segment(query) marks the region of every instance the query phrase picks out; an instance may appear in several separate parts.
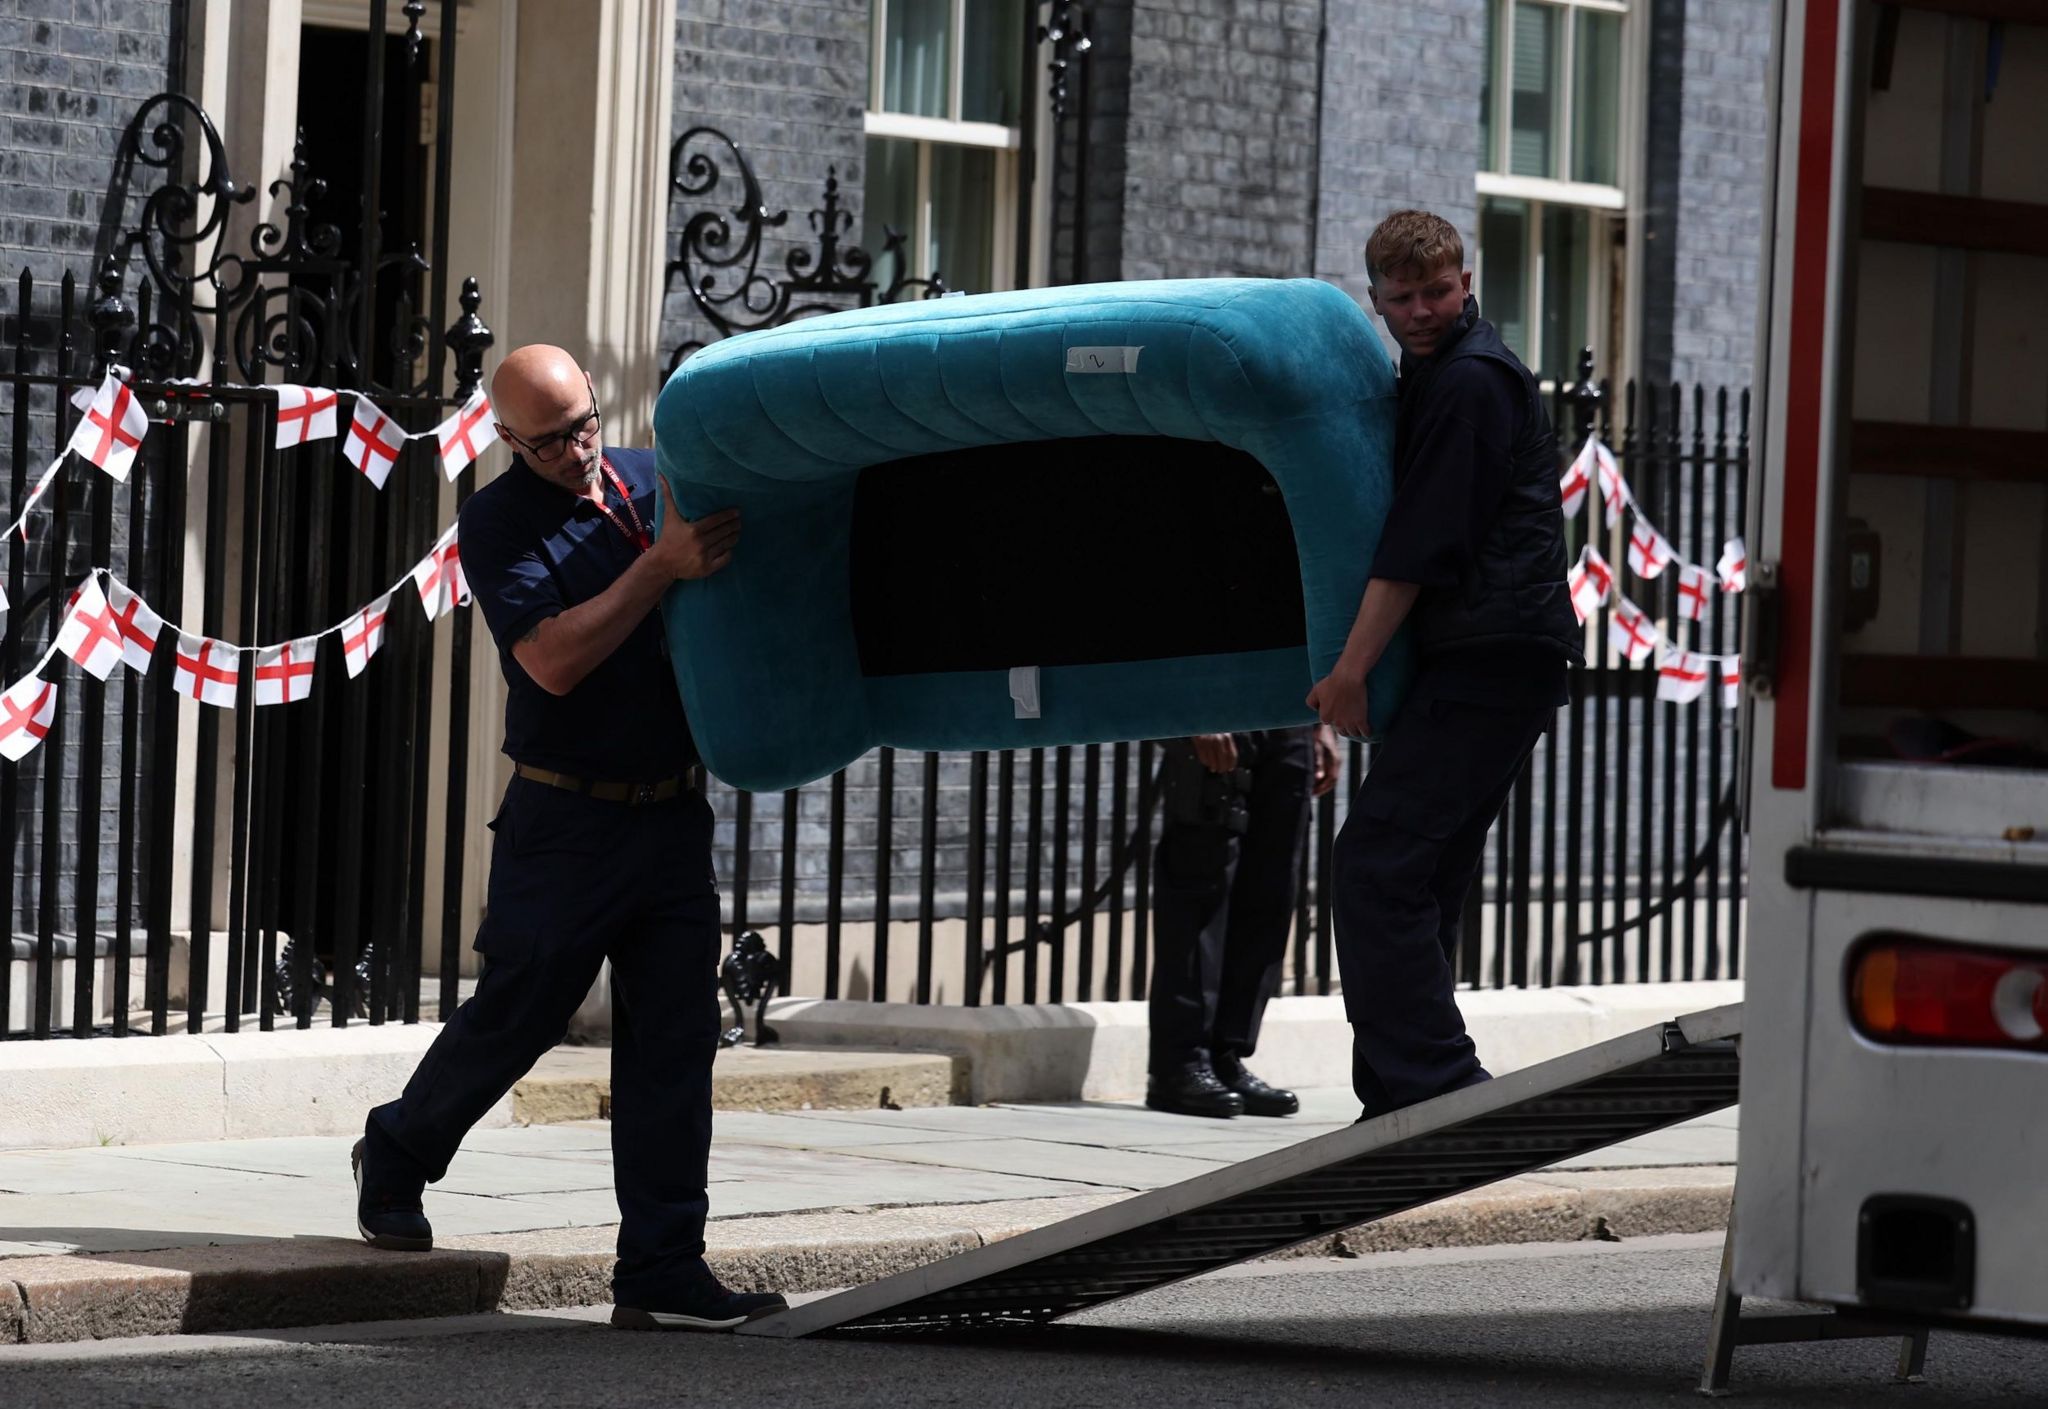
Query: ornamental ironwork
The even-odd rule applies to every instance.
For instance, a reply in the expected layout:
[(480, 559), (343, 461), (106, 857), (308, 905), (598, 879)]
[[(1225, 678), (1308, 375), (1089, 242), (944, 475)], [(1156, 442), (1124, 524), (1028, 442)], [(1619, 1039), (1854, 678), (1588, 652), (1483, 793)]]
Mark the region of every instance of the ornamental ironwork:
[[(821, 206), (809, 212), (808, 225), (816, 245), (798, 244), (785, 254), (781, 276), (761, 270), (768, 232), (786, 227), (789, 211), (769, 213), (755, 169), (733, 139), (716, 128), (700, 125), (685, 132), (671, 148), (670, 197), (673, 207), (706, 202), (682, 221), (676, 256), (665, 265), (664, 310), (679, 278), (696, 311), (720, 338), (774, 326), (805, 316), (896, 302), (909, 295), (936, 299), (949, 291), (939, 270), (927, 278), (910, 277), (905, 234), (887, 225), (881, 259), (892, 271), (886, 284), (876, 278), (876, 258), (860, 246), (843, 242), (854, 217), (841, 203), (836, 167), (828, 167)], [(706, 345), (703, 339), (688, 339), (675, 346), (663, 371), (664, 382), (688, 355)], [(735, 176), (723, 194), (718, 190), (729, 169)], [(732, 205), (711, 204), (730, 196)]]
[[(344, 254), (340, 229), (319, 215), (328, 184), (310, 171), (301, 131), (287, 175), (269, 184), (269, 196), (284, 201), (282, 220), (257, 222), (240, 249), (228, 237), (234, 210), (255, 200), (256, 187), (234, 180), (218, 129), (201, 105), (183, 94), (164, 92), (145, 100), (123, 132), (108, 196), (108, 210), (123, 211), (138, 168), (164, 174), (144, 200), (137, 224), (112, 235), (95, 277), (100, 293), (92, 315), (102, 359), (131, 365), (148, 381), (200, 377), (256, 383), (312, 377), (386, 396), (428, 396), (439, 392), (431, 383), (432, 322), (420, 309), (420, 293), (430, 266), (415, 243), (378, 255), (372, 276)], [(465, 393), (478, 382), (490, 331), (476, 318), (473, 279), (462, 300), (467, 313), (445, 336), (455, 358), (458, 388)], [(373, 297), (380, 280), (397, 280), (394, 317), (373, 335), (389, 358), (392, 377), (380, 381), (357, 346), (364, 298)], [(123, 295), (124, 279), (139, 254), (143, 280), (134, 306)], [(206, 319), (213, 321), (213, 366), (206, 367)]]

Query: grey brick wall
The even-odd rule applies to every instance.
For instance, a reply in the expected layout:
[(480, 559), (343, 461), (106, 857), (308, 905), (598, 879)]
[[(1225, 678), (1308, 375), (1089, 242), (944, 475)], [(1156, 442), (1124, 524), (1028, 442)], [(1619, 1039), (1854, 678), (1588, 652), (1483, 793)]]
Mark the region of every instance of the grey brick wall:
[[(700, 123), (722, 129), (739, 144), (760, 179), (768, 212), (789, 211), (789, 221), (765, 240), (759, 269), (772, 277), (783, 273), (785, 255), (796, 246), (815, 246), (808, 213), (820, 205), (828, 167), (836, 166), (843, 205), (853, 216), (842, 242), (857, 245), (865, 148), (863, 120), (869, 85), (869, 6), (866, 0), (682, 0), (678, 7), (672, 141)], [(721, 169), (720, 183), (707, 199), (691, 203), (671, 202), (670, 257), (688, 217), (708, 204), (729, 213), (741, 189), (729, 155), (706, 147)], [(663, 314), (663, 353), (688, 337), (708, 341), (712, 333), (678, 285)], [(718, 281), (721, 292), (734, 287), (729, 273)]]
[(1713, 386), (1746, 386), (1752, 377), (1763, 206), (1768, 155), (1765, 108), (1770, 41), (1768, 0), (1685, 0), (1675, 225), (1671, 255), (1673, 265), (1669, 377)]
[(1314, 272), (1365, 302), (1367, 281), (1363, 247), (1374, 225), (1392, 211), (1410, 206), (1432, 210), (1453, 222), (1473, 250), (1477, 237), (1475, 180), (1480, 147), (1480, 99), (1485, 63), (1486, 0), (1328, 0), (1320, 175), (1321, 197)]
[(1132, 5), (1122, 262), (1122, 277), (1291, 276), (1309, 271), (1308, 227), (1315, 175), (1317, 6), (1255, 0), (1158, 0)]
[(0, 96), (0, 269), (10, 277), (26, 266), (41, 280), (54, 280), (69, 268), (87, 274), (119, 133), (144, 98), (167, 87), (171, 63), (174, 0), (16, 0), (0, 11), (0, 63), (8, 76)]

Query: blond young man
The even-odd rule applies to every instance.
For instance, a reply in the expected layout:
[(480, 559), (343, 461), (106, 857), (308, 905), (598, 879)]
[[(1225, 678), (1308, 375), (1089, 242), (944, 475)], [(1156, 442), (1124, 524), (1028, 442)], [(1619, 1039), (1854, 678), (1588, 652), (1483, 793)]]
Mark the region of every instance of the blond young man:
[(1404, 620), (1410, 622), (1421, 660), (1413, 688), (1389, 727), (1335, 845), (1335, 935), (1348, 1017), (1354, 1028), (1353, 1082), (1367, 1118), (1487, 1079), (1454, 1001), (1452, 964), (1465, 899), (1481, 865), (1486, 835), (1534, 747), (1569, 697), (1568, 672), (1583, 657), (1568, 588), (1554, 437), (1536, 380), (1479, 313), (1456, 229), (1438, 216), (1413, 210), (1393, 213), (1374, 230), (1366, 250), (1372, 304), (1401, 350), (1394, 496), (1363, 599), (1339, 663), (1307, 697), (1323, 722), (1354, 738), (1367, 730), (1367, 676)]

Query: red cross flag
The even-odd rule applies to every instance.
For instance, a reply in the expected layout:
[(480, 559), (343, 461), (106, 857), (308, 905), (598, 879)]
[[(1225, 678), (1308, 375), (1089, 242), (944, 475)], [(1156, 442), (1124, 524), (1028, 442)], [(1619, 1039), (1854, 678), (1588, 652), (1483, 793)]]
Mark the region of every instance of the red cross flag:
[(275, 442), (278, 449), (290, 448), (315, 440), (331, 438), (337, 434), (337, 392), (324, 388), (285, 384), (275, 387), (278, 398)]
[(255, 702), (259, 706), (301, 701), (309, 697), (312, 689), (318, 638), (306, 638), (275, 646), (262, 648), (257, 651), (255, 674)]
[(226, 708), (234, 707), (240, 672), (239, 654), (234, 645), (180, 632), (175, 656), (176, 670), (173, 685), (176, 691), (210, 705)]
[(1563, 515), (1568, 518), (1575, 516), (1582, 505), (1590, 488), (1596, 462), (1596, 437), (1589, 435), (1584, 447), (1569, 467), (1560, 482)]
[(123, 658), (122, 639), (116, 615), (102, 591), (96, 575), (86, 577), (75, 595), (57, 639), (58, 649), (100, 680), (105, 680)]
[(1611, 450), (1596, 438), (1593, 442), (1599, 486), (1605, 508), (1605, 524), (1611, 529), (1619, 522), (1624, 507), (1630, 503), (1630, 495)]
[(368, 398), (358, 396), (343, 453), (381, 491), (395, 464), (396, 458), (409, 438), (396, 422), (373, 404)]
[(56, 687), (31, 674), (9, 688), (0, 698), (0, 756), (17, 762), (36, 748), (47, 735), (53, 718), (56, 701)]
[(127, 385), (110, 373), (101, 384), (66, 447), (79, 453), (118, 481), (125, 482), (148, 426), (147, 414)]
[(460, 566), (459, 549), (454, 529), (412, 570), (412, 576), (428, 619), (432, 622), (469, 599), (470, 593)]
[(1627, 662), (1635, 664), (1648, 657), (1658, 641), (1658, 630), (1642, 610), (1626, 597), (1618, 597), (1609, 624), (1610, 641)]
[(1674, 554), (1670, 543), (1638, 511), (1631, 530), (1628, 549), (1628, 562), (1632, 571), (1646, 580), (1658, 577), (1673, 560)]
[(464, 469), (478, 458), (482, 451), (498, 439), (491, 403), (483, 390), (478, 390), (459, 410), (436, 428), (444, 473), (449, 481), (455, 481)]
[(1741, 665), (1739, 657), (1726, 657), (1719, 662), (1719, 674), (1724, 708), (1734, 709), (1739, 707), (1741, 698)]
[(1718, 562), (1717, 569), (1724, 591), (1739, 594), (1746, 589), (1747, 566), (1746, 550), (1742, 537), (1738, 536), (1728, 541)]
[(1686, 703), (1697, 700), (1706, 690), (1712, 671), (1712, 663), (1705, 657), (1690, 650), (1677, 650), (1666, 654), (1659, 666), (1657, 698), (1663, 702)]
[(1583, 547), (1580, 560), (1568, 571), (1568, 584), (1575, 611), (1581, 624), (1591, 617), (1596, 609), (1607, 602), (1613, 580), (1612, 570), (1598, 551), (1589, 544)]
[(350, 617), (341, 631), (347, 675), (352, 679), (360, 676), (371, 658), (382, 647), (391, 595), (387, 593)]
[(153, 659), (154, 646), (163, 629), (164, 621), (141, 598), (117, 579), (111, 581), (108, 596), (122, 642), (122, 659), (136, 673), (146, 674)]
[(1684, 563), (1681, 569), (1678, 582), (1678, 613), (1681, 618), (1694, 622), (1701, 622), (1705, 616), (1707, 603), (1713, 591), (1713, 582), (1705, 569), (1690, 563)]

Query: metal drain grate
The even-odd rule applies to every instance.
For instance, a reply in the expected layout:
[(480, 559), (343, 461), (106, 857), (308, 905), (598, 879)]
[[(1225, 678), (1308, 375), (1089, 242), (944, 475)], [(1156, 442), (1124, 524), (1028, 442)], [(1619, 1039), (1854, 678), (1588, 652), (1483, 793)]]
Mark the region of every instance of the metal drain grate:
[(931, 1332), (975, 1326), (1037, 1324), (1509, 1178), (1735, 1104), (1738, 1099), (1740, 1004), (1648, 1028), (1376, 1120), (1321, 1137), (752, 1323), (746, 1333), (794, 1337), (826, 1332)]

